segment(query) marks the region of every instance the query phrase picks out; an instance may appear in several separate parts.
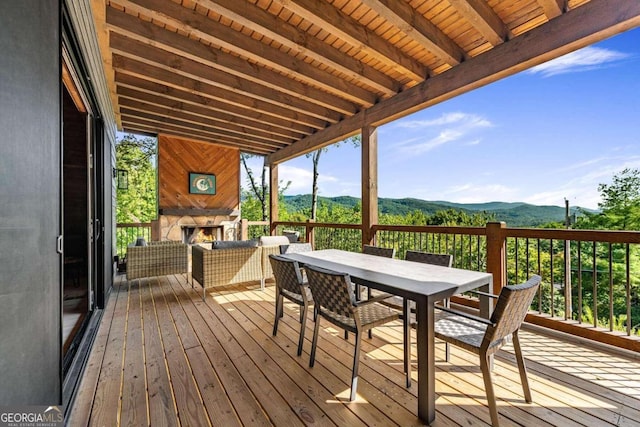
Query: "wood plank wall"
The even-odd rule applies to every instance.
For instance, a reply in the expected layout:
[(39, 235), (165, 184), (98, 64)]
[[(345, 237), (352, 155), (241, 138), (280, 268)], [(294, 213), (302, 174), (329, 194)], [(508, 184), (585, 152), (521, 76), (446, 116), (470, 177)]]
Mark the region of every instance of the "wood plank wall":
[[(166, 135), (158, 135), (158, 165), (159, 209), (176, 208), (220, 209), (224, 208), (239, 209), (240, 171), (239, 150), (204, 142), (184, 139)], [(216, 174), (216, 195), (201, 195), (189, 194), (188, 177), (189, 172)]]

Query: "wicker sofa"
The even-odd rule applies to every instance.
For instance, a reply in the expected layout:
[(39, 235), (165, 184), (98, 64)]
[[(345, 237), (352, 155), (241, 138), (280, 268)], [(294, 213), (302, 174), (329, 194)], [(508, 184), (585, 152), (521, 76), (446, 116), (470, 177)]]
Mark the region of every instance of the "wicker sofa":
[(171, 241), (163, 241), (155, 242), (148, 242), (146, 246), (129, 246), (127, 249), (127, 267), (126, 272), (128, 280), (140, 278), (183, 273), (188, 272), (188, 247), (186, 243)]
[(203, 299), (207, 288), (254, 281), (259, 281), (264, 289), (265, 280), (271, 278), (273, 274), (269, 260), (269, 255), (279, 253), (280, 244), (288, 244), (289, 238), (282, 236), (263, 236), (259, 240), (228, 242), (214, 242), (211, 250), (196, 245), (192, 246), (192, 281), (200, 284), (203, 289)]

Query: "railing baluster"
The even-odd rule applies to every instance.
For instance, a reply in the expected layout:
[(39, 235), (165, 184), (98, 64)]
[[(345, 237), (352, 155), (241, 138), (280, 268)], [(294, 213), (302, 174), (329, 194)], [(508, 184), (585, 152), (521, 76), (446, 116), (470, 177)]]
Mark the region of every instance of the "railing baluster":
[[(537, 269), (537, 274), (541, 276), (541, 251), (540, 238), (538, 238), (537, 241), (537, 258), (538, 262)], [(542, 308), (543, 310), (542, 301), (542, 286), (539, 286), (538, 291), (538, 301), (539, 309), (538, 307), (539, 314), (542, 314)]]
[(631, 288), (630, 273), (630, 246), (627, 242), (625, 252), (626, 281), (625, 285), (626, 291), (626, 312), (627, 316), (626, 325), (626, 330), (627, 336), (631, 335), (632, 326), (631, 307)]
[(593, 270), (592, 274), (593, 282), (593, 319), (594, 327), (598, 327), (598, 297), (597, 274), (597, 269), (596, 246), (597, 242), (593, 241)]
[(550, 239), (550, 280), (551, 284), (550, 291), (550, 313), (551, 317), (555, 317), (554, 302), (554, 287), (555, 283), (554, 272), (554, 257), (553, 255), (554, 251), (553, 249), (554, 239)]
[(613, 250), (612, 243), (609, 243), (608, 247), (609, 257), (609, 327), (610, 331), (614, 331), (613, 301), (614, 297), (613, 276)]
[(578, 242), (577, 260), (578, 282), (578, 288), (577, 292), (578, 298), (578, 322), (582, 325), (583, 308), (582, 293), (582, 265), (581, 256), (582, 258), (581, 250), (582, 242)]

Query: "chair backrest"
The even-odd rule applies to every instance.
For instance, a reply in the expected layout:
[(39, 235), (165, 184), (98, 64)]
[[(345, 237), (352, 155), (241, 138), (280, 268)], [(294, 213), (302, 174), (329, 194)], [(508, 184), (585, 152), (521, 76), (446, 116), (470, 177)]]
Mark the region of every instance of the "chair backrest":
[(292, 260), (282, 257), (279, 255), (271, 254), (269, 257), (277, 286), (292, 293), (301, 295), (302, 291), (301, 287), (303, 280), (301, 272), (297, 261)]
[(501, 340), (519, 329), (528, 311), (539, 286), (541, 281), (541, 277), (535, 274), (525, 283), (503, 287), (497, 300), (496, 305), (491, 317), (491, 322), (495, 325), (488, 327), (484, 337), (483, 344), (487, 346), (496, 341)]
[(363, 248), (362, 253), (365, 254), (378, 256), (390, 258), (393, 258), (395, 254), (395, 248), (384, 248), (376, 246), (368, 245), (364, 245)]
[(449, 254), (441, 254), (422, 252), (407, 250), (405, 256), (405, 260), (410, 261), (440, 266), (448, 267), (452, 267), (453, 256)]
[(348, 273), (341, 273), (310, 265), (306, 265), (305, 269), (307, 276), (309, 286), (316, 306), (326, 310), (345, 317), (353, 317), (353, 313), (355, 304), (355, 296), (352, 284)]
[(313, 249), (310, 243), (291, 243), (286, 245), (280, 245), (280, 254), (285, 254), (298, 253), (309, 252), (313, 250)]

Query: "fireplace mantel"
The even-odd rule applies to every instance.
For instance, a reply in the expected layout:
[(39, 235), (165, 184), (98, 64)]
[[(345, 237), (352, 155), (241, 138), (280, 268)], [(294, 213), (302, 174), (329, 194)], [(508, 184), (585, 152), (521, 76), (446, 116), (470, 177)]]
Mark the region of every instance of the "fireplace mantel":
[(191, 216), (234, 216), (236, 217), (240, 215), (240, 211), (228, 208), (214, 209), (186, 208), (163, 208), (159, 209), (159, 215)]

